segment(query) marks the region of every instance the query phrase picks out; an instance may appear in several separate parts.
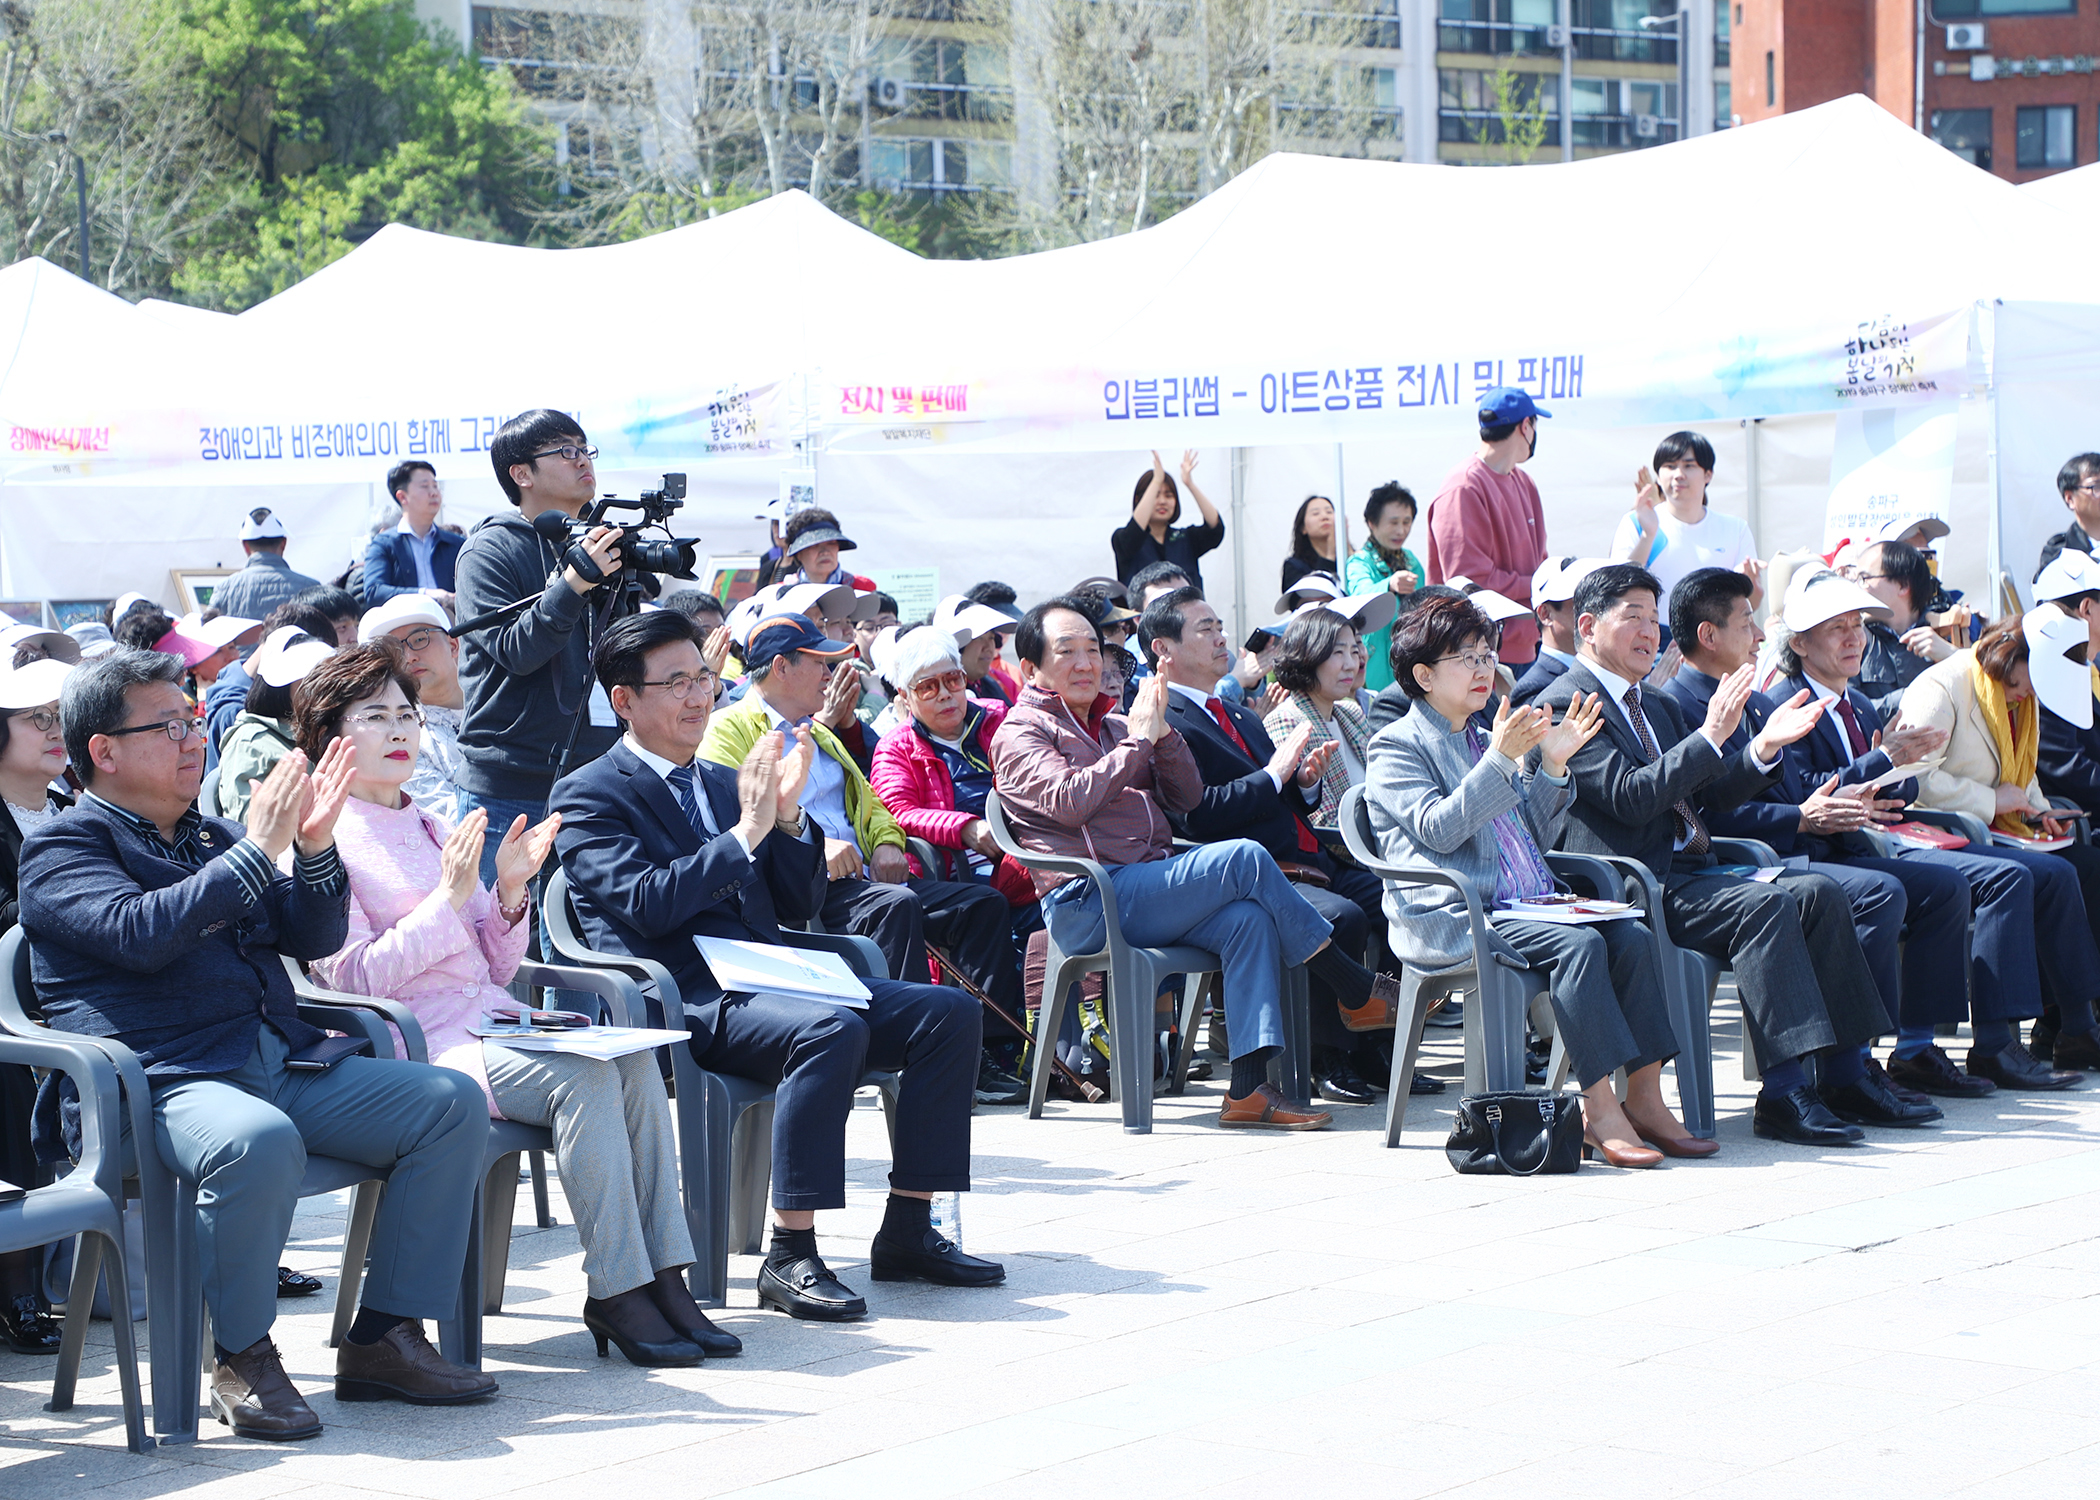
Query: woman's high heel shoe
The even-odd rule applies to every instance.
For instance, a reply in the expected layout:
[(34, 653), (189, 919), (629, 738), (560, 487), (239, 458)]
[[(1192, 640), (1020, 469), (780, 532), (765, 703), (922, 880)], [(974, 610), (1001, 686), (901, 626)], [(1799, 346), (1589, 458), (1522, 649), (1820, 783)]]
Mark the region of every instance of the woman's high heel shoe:
[(683, 1266), (659, 1270), (650, 1288), (657, 1311), (678, 1335), (698, 1345), (708, 1358), (726, 1358), (742, 1353), (740, 1338), (716, 1326), (692, 1298), (685, 1282)]
[(659, 1313), (646, 1284), (604, 1300), (586, 1298), (582, 1318), (595, 1341), (599, 1358), (607, 1357), (608, 1342), (617, 1346), (629, 1363), (642, 1367), (690, 1367), (703, 1363), (705, 1355), (700, 1346), (679, 1335)]
[(1642, 1140), (1659, 1151), (1666, 1157), (1692, 1159), (1701, 1159), (1713, 1156), (1721, 1149), (1719, 1142), (1696, 1137), (1686, 1137), (1678, 1141), (1656, 1135), (1636, 1124), (1635, 1130)]
[(1609, 1165), (1621, 1168), (1653, 1168), (1663, 1161), (1663, 1152), (1638, 1147), (1624, 1148), (1613, 1147), (1586, 1134), (1584, 1138), (1583, 1157), (1586, 1161), (1599, 1156)]

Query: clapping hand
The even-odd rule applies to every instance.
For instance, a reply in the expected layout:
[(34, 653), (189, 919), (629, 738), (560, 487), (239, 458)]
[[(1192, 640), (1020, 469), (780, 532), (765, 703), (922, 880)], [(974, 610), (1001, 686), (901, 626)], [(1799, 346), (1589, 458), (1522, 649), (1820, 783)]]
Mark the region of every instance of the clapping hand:
[(1306, 752), (1297, 769), (1296, 780), (1301, 787), (1309, 789), (1318, 784), (1338, 750), (1337, 744), (1331, 741), (1311, 748)]
[(1834, 774), (1799, 806), (1799, 828), (1806, 833), (1827, 835), (1860, 829), (1871, 821), (1871, 812), (1855, 788), (1839, 789), (1839, 775)]
[(295, 841), (300, 854), (313, 854), (333, 843), (333, 828), (345, 802), (355, 766), (353, 747), (347, 738), (338, 737), (324, 753), (319, 769), (309, 776), (306, 754), (295, 749), (287, 753), (252, 790), (247, 825), (249, 835), (273, 861)]
[(477, 807), (467, 815), (445, 840), (441, 850), (441, 872), (439, 888), (454, 911), (462, 909), (478, 887), (478, 872), (485, 841), (487, 812)]
[(719, 681), (722, 675), (734, 643), (730, 628), (725, 624), (709, 632), (701, 647), (701, 653), (708, 668), (715, 673)]
[(1659, 521), (1657, 507), (1662, 498), (1659, 485), (1645, 465), (1637, 470), (1634, 515), (1643, 543), (1651, 542), (1659, 532)]
[(1901, 638), (1902, 644), (1911, 652), (1929, 662), (1939, 662), (1955, 654), (1956, 648), (1930, 625), (1919, 624), (1904, 632)]
[(861, 696), (861, 683), (858, 671), (850, 660), (842, 660), (827, 683), (825, 702), (814, 718), (836, 732), (842, 732), (851, 724)]
[(1735, 732), (1752, 689), (1753, 666), (1747, 664), (1720, 680), (1709, 703), (1702, 730), (1716, 746), (1724, 744)]
[(355, 774), (355, 751), (348, 737), (338, 736), (324, 752), (319, 766), (306, 781), (305, 795), (302, 800), (296, 838), (299, 854), (313, 854), (333, 844), (333, 828), (348, 798), (349, 788)]
[(1753, 752), (1760, 763), (1773, 761), (1784, 748), (1806, 736), (1822, 718), (1825, 701), (1814, 699), (1808, 689), (1803, 689), (1777, 708), (1768, 718), (1763, 730), (1752, 743)]
[(1141, 683), (1135, 694), (1127, 720), (1130, 734), (1156, 744), (1169, 730), (1165, 711), (1166, 685), (1164, 678), (1154, 675)]
[(1311, 741), (1312, 726), (1308, 723), (1299, 726), (1282, 745), (1277, 746), (1267, 767), (1269, 774), (1280, 785), (1293, 779), (1298, 773)]
[(499, 844), (496, 855), (496, 894), (499, 905), (506, 910), (516, 910), (525, 899), (527, 885), (543, 866), (551, 850), (562, 819), (557, 812), (528, 828), (524, 814), (517, 816)]
[(1552, 726), (1552, 710), (1542, 707), (1515, 707), (1505, 696), (1500, 702), (1492, 726), (1490, 748), (1502, 754), (1512, 761), (1521, 763)]
[(1929, 725), (1904, 725), (1876, 735), (1875, 746), (1887, 753), (1893, 765), (1906, 765), (1935, 753), (1945, 744), (1948, 736), (1946, 731)]
[(1645, 685), (1659, 688), (1670, 681), (1682, 667), (1683, 661), (1682, 650), (1674, 640), (1659, 655), (1644, 680)]
[(800, 820), (800, 798), (807, 783), (815, 752), (813, 736), (806, 726), (797, 726), (794, 731), (796, 747), (781, 759), (774, 817), (777, 825), (785, 828), (797, 825)]
[(1542, 769), (1546, 775), (1556, 778), (1564, 775), (1568, 761), (1601, 730), (1603, 720), (1602, 695), (1577, 693), (1571, 701), (1560, 722), (1541, 735), (1538, 745)]
[(1196, 449), (1184, 450), (1179, 466), (1181, 481), (1184, 487), (1192, 483), (1193, 474), (1198, 462), (1198, 455)]
[(755, 850), (777, 822), (783, 738), (780, 730), (774, 729), (760, 735), (738, 769), (737, 786), (740, 813), (737, 831), (747, 849)]

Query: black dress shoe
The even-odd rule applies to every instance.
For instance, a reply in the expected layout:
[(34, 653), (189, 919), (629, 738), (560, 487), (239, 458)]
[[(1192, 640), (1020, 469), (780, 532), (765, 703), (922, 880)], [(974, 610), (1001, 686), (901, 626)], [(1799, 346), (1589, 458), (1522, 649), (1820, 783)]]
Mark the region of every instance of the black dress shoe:
[(2054, 1037), (2051, 1059), (2056, 1070), (2100, 1071), (2100, 1033), (2088, 1032), (2084, 1033), (2060, 1032)]
[(1869, 1055), (1864, 1064), (1867, 1075), (1895, 1097), (1909, 1103), (1920, 1104), (1928, 1102), (1929, 1095), (1897, 1081), (1879, 1060)]
[(1989, 1081), (1998, 1088), (2025, 1091), (2055, 1091), (2071, 1088), (2082, 1082), (2083, 1074), (2073, 1071), (2055, 1071), (2035, 1060), (2028, 1051), (2015, 1042), (1996, 1053), (1986, 1053), (1973, 1049), (1965, 1057), (1965, 1068), (1970, 1075)]
[(1820, 1097), (1825, 1106), (1840, 1119), (1854, 1124), (1907, 1128), (1919, 1127), (1943, 1119), (1943, 1111), (1931, 1103), (1910, 1103), (1898, 1098), (1868, 1073), (1852, 1084), (1820, 1090)]
[(26, 1354), (52, 1354), (58, 1350), (62, 1335), (61, 1326), (45, 1309), (35, 1294), (16, 1296), (5, 1308), (0, 1308), (0, 1331), (12, 1352)]
[(279, 1266), (277, 1272), (277, 1287), (276, 1294), (278, 1298), (293, 1298), (309, 1296), (322, 1290), (324, 1284), (318, 1279), (295, 1271), (288, 1267)]
[(1864, 1132), (1856, 1126), (1844, 1123), (1826, 1108), (1813, 1089), (1804, 1084), (1780, 1096), (1759, 1095), (1753, 1109), (1753, 1131), (1756, 1136), (1812, 1146), (1852, 1146), (1864, 1141)]
[[(2027, 1049), (2032, 1057), (2046, 1066), (2051, 1062), (2055, 1042), (2058, 1035), (2058, 1026), (2045, 1019), (2037, 1018), (2032, 1025), (2027, 1043)], [(2013, 1024), (2017, 1040), (2019, 1022), (2015, 1021)]]
[(870, 1272), (873, 1281), (922, 1280), (948, 1286), (990, 1286), (1004, 1281), (1005, 1271), (999, 1263), (967, 1255), (930, 1226), (915, 1237), (891, 1236), (878, 1232), (871, 1243)]
[(1353, 1067), (1345, 1058), (1319, 1077), (1316, 1084), (1316, 1095), (1324, 1101), (1358, 1105), (1371, 1103), (1375, 1097), (1364, 1079), (1357, 1075)]
[(769, 1257), (758, 1272), (756, 1288), (759, 1305), (775, 1307), (792, 1317), (820, 1321), (850, 1321), (866, 1316), (866, 1301), (839, 1281), (820, 1258), (813, 1255), (777, 1263)]
[(1922, 1052), (1908, 1057), (1892, 1057), (1887, 1068), (1890, 1078), (1916, 1092), (1950, 1098), (1979, 1098), (1995, 1093), (1998, 1086), (1989, 1079), (1966, 1073), (1956, 1067), (1946, 1053), (1936, 1045), (1928, 1045)]
[(1415, 1071), (1411, 1078), (1409, 1092), (1415, 1096), (1444, 1094), (1446, 1086), (1443, 1081), (1420, 1071)]
[(1004, 1073), (988, 1053), (981, 1055), (980, 1070), (975, 1090), (975, 1102), (982, 1105), (1009, 1105), (1027, 1102), (1028, 1085), (1020, 1080)]

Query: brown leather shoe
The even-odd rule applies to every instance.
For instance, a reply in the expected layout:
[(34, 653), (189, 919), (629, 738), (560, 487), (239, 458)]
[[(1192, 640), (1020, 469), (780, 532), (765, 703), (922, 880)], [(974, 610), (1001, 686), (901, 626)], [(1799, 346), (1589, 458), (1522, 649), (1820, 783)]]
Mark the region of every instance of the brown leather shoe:
[(446, 1405), (468, 1403), (495, 1395), (499, 1387), (494, 1378), (480, 1371), (446, 1361), (429, 1343), (418, 1321), (404, 1319), (373, 1345), (357, 1345), (346, 1341), (338, 1348), (335, 1396), (340, 1401), (398, 1400), (417, 1405)]
[(294, 1441), (321, 1435), (323, 1424), (285, 1374), (275, 1345), (267, 1336), (214, 1367), (209, 1403), (215, 1419), (229, 1426), (235, 1436), (271, 1441)]
[(1298, 1131), (1323, 1130), (1331, 1123), (1331, 1115), (1324, 1111), (1294, 1109), (1274, 1085), (1264, 1083), (1248, 1096), (1236, 1100), (1228, 1096), (1221, 1107), (1219, 1121), (1220, 1127)]
[(1352, 1033), (1394, 1029), (1397, 1025), (1401, 983), (1397, 976), (1380, 973), (1374, 975), (1371, 995), (1362, 1006), (1355, 1009), (1341, 1008), (1340, 1012), (1345, 1028)]

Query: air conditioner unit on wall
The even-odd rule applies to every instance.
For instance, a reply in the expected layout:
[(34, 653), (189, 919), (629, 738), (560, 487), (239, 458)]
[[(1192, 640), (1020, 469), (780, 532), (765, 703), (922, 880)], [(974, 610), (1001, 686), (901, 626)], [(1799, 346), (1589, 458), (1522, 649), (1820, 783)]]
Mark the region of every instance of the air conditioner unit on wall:
[(1551, 24), (1546, 27), (1545, 45), (1550, 49), (1557, 50), (1564, 49), (1568, 44), (1568, 28), (1557, 24)]
[(1640, 114), (1634, 118), (1634, 133), (1637, 138), (1647, 139), (1658, 137), (1659, 118), (1652, 114)]
[(901, 111), (907, 107), (908, 91), (906, 80), (894, 77), (879, 77), (874, 82), (872, 92), (876, 103), (886, 109)]
[(1978, 51), (1986, 48), (1986, 26), (1982, 23), (1949, 24), (1946, 29), (1947, 39), (1946, 46), (1949, 51)]

